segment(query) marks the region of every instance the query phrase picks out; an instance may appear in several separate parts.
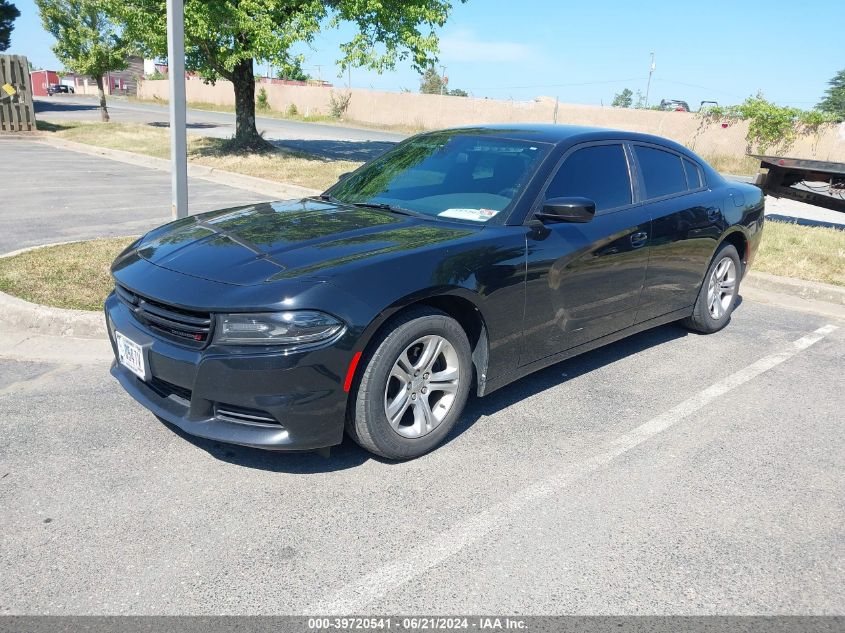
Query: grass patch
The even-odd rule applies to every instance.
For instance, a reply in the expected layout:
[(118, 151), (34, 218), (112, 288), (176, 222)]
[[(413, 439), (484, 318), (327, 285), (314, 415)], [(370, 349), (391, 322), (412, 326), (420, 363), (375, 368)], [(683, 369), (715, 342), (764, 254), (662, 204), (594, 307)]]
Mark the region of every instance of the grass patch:
[(748, 156), (738, 156), (719, 154), (703, 154), (702, 158), (712, 166), (717, 171), (723, 174), (753, 176), (757, 174), (759, 170), (759, 160)]
[(77, 243), (58, 245), (26, 252), (12, 257), (0, 258), (0, 290), (32, 302), (63, 308), (87, 310), (100, 310), (106, 297), (114, 285), (109, 272), (111, 263), (120, 252), (136, 238), (110, 238)]
[[(33, 302), (65, 308), (100, 310), (103, 302), (113, 286), (109, 271), (112, 260), (135, 238), (111, 238), (54, 246), (28, 252), (9, 258), (0, 258), (0, 290)], [(770, 221), (765, 224), (763, 239), (752, 269), (777, 275), (835, 284), (845, 286), (845, 231), (827, 228), (805, 227), (789, 223)]]
[[(188, 135), (188, 157), (190, 162), (270, 180), (323, 190), (335, 182), (340, 175), (355, 169), (362, 163), (353, 161), (333, 160), (291, 150), (276, 148), (271, 151), (258, 153), (248, 153), (230, 150), (230, 140)], [(39, 128), (61, 138), (96, 146), (133, 152), (161, 158), (169, 158), (170, 152), (169, 128), (133, 123), (63, 122), (60, 126), (39, 121)]]
[(762, 242), (752, 266), (753, 270), (781, 276), (845, 286), (845, 230), (823, 227), (809, 227), (787, 222), (769, 221), (764, 224)]

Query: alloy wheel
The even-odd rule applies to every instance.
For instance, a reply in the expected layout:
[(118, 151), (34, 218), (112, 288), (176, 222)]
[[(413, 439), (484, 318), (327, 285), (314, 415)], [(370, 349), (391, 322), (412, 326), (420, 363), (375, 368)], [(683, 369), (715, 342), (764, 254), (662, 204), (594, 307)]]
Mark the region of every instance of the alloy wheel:
[(707, 299), (709, 312), (712, 318), (717, 320), (723, 317), (732, 304), (736, 290), (736, 267), (734, 261), (729, 257), (724, 257), (714, 268), (709, 281)]
[(399, 434), (408, 438), (422, 437), (437, 428), (450, 411), (455, 401), (460, 375), (460, 362), (456, 350), (448, 340), (438, 335), (427, 335), (416, 340), (406, 347), (396, 360), (390, 372), (384, 394), (384, 410), (391, 427)]

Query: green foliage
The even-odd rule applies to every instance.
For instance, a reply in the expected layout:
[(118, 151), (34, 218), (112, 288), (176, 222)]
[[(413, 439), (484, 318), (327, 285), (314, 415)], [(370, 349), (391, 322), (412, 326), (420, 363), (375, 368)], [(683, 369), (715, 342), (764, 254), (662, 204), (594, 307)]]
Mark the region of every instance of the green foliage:
[(625, 87), (622, 92), (615, 94), (612, 103), (612, 107), (630, 108), (633, 103), (633, 94), (631, 90)]
[(447, 87), (447, 79), (443, 77), (439, 74), (434, 66), (430, 66), (421, 74), (420, 83), (420, 92), (424, 94), (440, 94), (453, 96), (466, 97), (470, 95), (464, 90), (457, 88), (449, 90)]
[(335, 93), (333, 90), (330, 94), (330, 113), (332, 117), (342, 119), (345, 115), (348, 109), (351, 99), (351, 92)]
[(8, 0), (0, 0), (0, 52), (7, 50), (10, 46), (11, 40), (11, 34), (14, 29), (14, 20), (20, 16), (20, 11)]
[(830, 87), (826, 90), (825, 95), (821, 102), (817, 105), (817, 109), (834, 117), (836, 121), (841, 121), (845, 120), (845, 69), (838, 72), (828, 83)]
[(312, 78), (306, 73), (305, 73), (301, 66), (302, 60), (302, 56), (297, 56), (288, 63), (282, 66), (277, 72), (277, 78), (281, 79), (297, 81), (307, 81)]
[(270, 109), (270, 106), (266, 90), (263, 86), (259, 90), (256, 99), (256, 105), (257, 109), (262, 111), (266, 111)]
[(445, 84), (442, 78), (434, 66), (430, 66), (422, 73), (420, 83), (420, 92), (424, 94), (442, 94), (445, 90)]
[(285, 112), (286, 116), (291, 117), (295, 117), (299, 114), (297, 106), (293, 103), (291, 103), (288, 107)]
[(153, 80), (163, 80), (168, 78), (168, 75), (163, 73), (159, 70), (155, 68), (154, 72), (148, 75), (146, 79)]
[(761, 92), (755, 96), (749, 97), (741, 104), (730, 106), (712, 106), (697, 115), (707, 123), (719, 122), (731, 125), (740, 120), (748, 121), (749, 125), (746, 141), (748, 151), (764, 152), (770, 149), (782, 151), (788, 149), (799, 136), (818, 133), (823, 126), (832, 122), (834, 118), (830, 115), (817, 110), (805, 111), (793, 107), (779, 106), (765, 99)]
[[(311, 43), (324, 28), (334, 28), (346, 23), (352, 24), (354, 36), (341, 45), (340, 67), (344, 70), (349, 66), (362, 67), (380, 72), (393, 69), (399, 60), (409, 60), (417, 70), (427, 67), (436, 55), (438, 40), (433, 29), (444, 26), (453, 0), (241, 0), (184, 0), (186, 66), (208, 81), (224, 78), (233, 82), (236, 96), (236, 137), (258, 140), (254, 120), (254, 98), (243, 98), (244, 94), (255, 90), (252, 75), (253, 62), (268, 62), (277, 67), (289, 68), (297, 66), (297, 58), (290, 51), (296, 43)], [(124, 25), (124, 32), (150, 57), (166, 56), (166, 0), (100, 0)]]

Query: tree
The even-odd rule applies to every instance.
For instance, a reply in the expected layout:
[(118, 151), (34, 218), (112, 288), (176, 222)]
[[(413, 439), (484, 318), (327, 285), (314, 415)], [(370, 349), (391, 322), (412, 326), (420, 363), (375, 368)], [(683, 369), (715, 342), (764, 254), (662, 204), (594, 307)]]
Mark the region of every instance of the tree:
[[(235, 96), (236, 130), (232, 145), (235, 149), (262, 150), (269, 146), (258, 134), (255, 124), (255, 97), (254, 64), (268, 62), (277, 67), (284, 67), (293, 63), (292, 46), (299, 42), (310, 43), (323, 28), (334, 28), (343, 23), (353, 23), (357, 28), (353, 36), (341, 46), (341, 58), (338, 62), (342, 71), (349, 66), (363, 67), (380, 72), (394, 68), (397, 61), (409, 59), (415, 69), (420, 70), (431, 64), (436, 53), (438, 41), (434, 28), (444, 26), (453, 0), (255, 0), (236, 2), (229, 0), (185, 0), (185, 28), (186, 66), (211, 83), (221, 77), (232, 82)], [(166, 0), (102, 0), (111, 12), (124, 26), (124, 31), (148, 56), (159, 57), (166, 55)]]
[(633, 93), (630, 89), (626, 88), (620, 93), (615, 94), (612, 103), (612, 107), (630, 108), (633, 103)]
[(7, 50), (10, 46), (11, 34), (14, 29), (13, 21), (20, 16), (20, 12), (15, 5), (6, 0), (0, 0), (0, 52)]
[(845, 69), (838, 72), (828, 83), (830, 87), (825, 91), (825, 96), (817, 106), (818, 110), (832, 115), (839, 120), (845, 120)]
[(456, 88), (449, 91), (448, 94), (452, 96), (467, 97), (470, 95), (464, 90), (457, 88)]
[(420, 83), (420, 92), (424, 94), (442, 94), (445, 89), (445, 83), (442, 77), (438, 73), (434, 66), (430, 66), (422, 73)]
[(295, 58), (290, 63), (277, 70), (277, 78), (286, 80), (301, 81), (305, 82), (312, 78), (302, 69), (301, 63), (301, 59)]
[(52, 48), (57, 57), (69, 71), (94, 77), (98, 90), (102, 122), (108, 122), (109, 118), (102, 76), (108, 72), (125, 69), (127, 65), (127, 58), (131, 51), (122, 37), (118, 28), (103, 10), (101, 0), (36, 0), (44, 27), (58, 41)]

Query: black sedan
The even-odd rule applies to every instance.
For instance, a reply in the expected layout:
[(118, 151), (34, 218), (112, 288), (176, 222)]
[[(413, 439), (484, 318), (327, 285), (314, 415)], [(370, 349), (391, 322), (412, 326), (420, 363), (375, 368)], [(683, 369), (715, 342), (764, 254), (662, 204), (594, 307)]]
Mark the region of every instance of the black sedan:
[(193, 435), (266, 449), (318, 449), (341, 443), (344, 431), (371, 452), (393, 459), (413, 458), (438, 446), (455, 425), (472, 389), (481, 397), (539, 369), (645, 329), (680, 320), (695, 332), (712, 333), (728, 324), (741, 282), (760, 242), (765, 203), (758, 188), (724, 179), (699, 157), (675, 142), (648, 135), (583, 127), (519, 125), (453, 129), (414, 136), (345, 177), (318, 197), (220, 210), (173, 222), (150, 232), (126, 249), (112, 265), (115, 288), (104, 307), (116, 359), (111, 371), (131, 395), (159, 417)]

